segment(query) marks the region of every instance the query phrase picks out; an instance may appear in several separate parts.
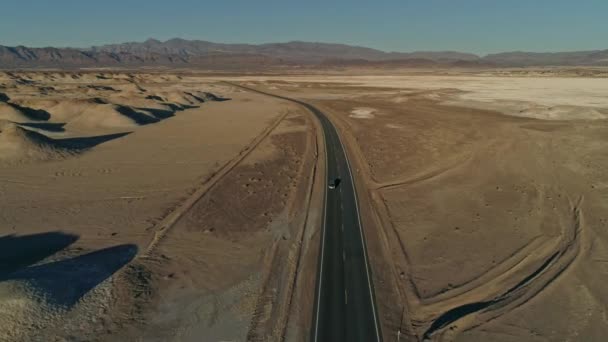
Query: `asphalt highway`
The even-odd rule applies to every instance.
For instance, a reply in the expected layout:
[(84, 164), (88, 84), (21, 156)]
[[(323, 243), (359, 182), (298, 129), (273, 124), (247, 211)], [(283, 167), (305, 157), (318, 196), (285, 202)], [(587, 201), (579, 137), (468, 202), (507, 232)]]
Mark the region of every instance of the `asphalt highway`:
[(324, 198), (324, 216), (316, 286), (316, 294), (311, 335), (311, 341), (316, 342), (361, 341), (370, 342), (382, 340), (375, 302), (375, 298), (364, 233), (361, 224), (356, 191), (348, 158), (336, 129), (327, 116), (315, 107), (302, 101), (268, 93), (245, 87), (241, 88), (300, 104), (311, 112), (319, 119), (324, 132), (326, 155), (326, 175), (327, 185), (336, 180), (341, 180), (333, 190), (327, 186)]

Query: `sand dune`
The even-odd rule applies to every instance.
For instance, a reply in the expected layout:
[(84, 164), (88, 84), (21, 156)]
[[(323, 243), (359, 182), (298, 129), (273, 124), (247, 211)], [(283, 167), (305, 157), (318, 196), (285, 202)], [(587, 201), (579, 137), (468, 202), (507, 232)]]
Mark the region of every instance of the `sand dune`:
[(75, 99), (30, 99), (24, 100), (21, 102), (32, 107), (43, 109), (52, 114), (50, 120), (56, 122), (66, 122), (80, 115), (88, 109), (93, 108), (101, 104), (105, 103), (105, 101), (99, 98)]
[(15, 121), (28, 121), (29, 119), (25, 114), (18, 109), (14, 107), (9, 104), (0, 102), (0, 119)]
[(132, 93), (141, 93), (146, 92), (146, 89), (135, 83), (131, 82), (126, 84), (112, 86), (114, 87), (112, 88), (118, 91)]
[(224, 101), (224, 97), (196, 89), (196, 85), (188, 86), (171, 83), (181, 80), (181, 76), (105, 73), (28, 72), (18, 73), (7, 72), (0, 75), (5, 92), (0, 93), (0, 119), (21, 123), (29, 123), (43, 120), (56, 124), (64, 124), (61, 131), (68, 135), (76, 134), (116, 132), (129, 130), (175, 116), (176, 112), (195, 107), (209, 101)]
[(14, 123), (6, 121), (0, 121), (0, 161), (5, 162), (23, 162), (35, 160), (47, 160), (63, 158), (74, 154), (76, 151), (62, 145), (42, 134), (25, 129)]
[[(95, 139), (103, 134), (131, 132), (141, 127), (161, 121), (175, 116), (177, 112), (197, 107), (208, 101), (223, 101), (223, 97), (198, 89), (196, 85), (188, 86), (172, 83), (180, 80), (182, 76), (157, 76), (111, 73), (24, 72), (20, 73), (6, 72), (0, 74), (0, 119), (2, 123), (2, 132), (0, 136), (0, 160), (4, 163), (18, 163), (59, 159), (74, 155), (95, 145), (87, 143), (82, 145), (83, 139)], [(75, 140), (68, 140), (71, 136), (81, 139), (75, 147)]]
[(129, 107), (111, 104), (95, 104), (84, 109), (80, 115), (69, 122), (66, 126), (67, 129), (116, 128), (131, 128), (159, 121), (152, 116), (136, 111)]
[(4, 120), (0, 120), (0, 163), (16, 164), (37, 161), (57, 160), (76, 155), (102, 143), (127, 135), (128, 133), (122, 133), (101, 135), (93, 136), (55, 139), (39, 132), (42, 131), (57, 131), (57, 128), (49, 127), (33, 123), (24, 123), (20, 124)]
[[(108, 283), (103, 281), (132, 259), (137, 252), (137, 246), (125, 244), (92, 251), (78, 250), (66, 253), (60, 251), (77, 240), (79, 236), (52, 232), (48, 233), (19, 236), (11, 235), (0, 238), (0, 244), (4, 248), (0, 257), (9, 260), (21, 259), (21, 266), (9, 272), (0, 274), (0, 297), (11, 299), (0, 302), (0, 314), (2, 325), (0, 332), (0, 341), (49, 340), (49, 333), (58, 325), (61, 318), (68, 317), (70, 322), (62, 327), (67, 331), (84, 329), (95, 330), (95, 317), (101, 318), (98, 312), (86, 310), (86, 307), (104, 308), (111, 299), (112, 294), (116, 292), (119, 281)], [(46, 263), (36, 264), (37, 260), (50, 256)], [(38, 249), (28, 248), (27, 244), (36, 246)], [(128, 288), (129, 284), (119, 284), (124, 288)], [(88, 305), (76, 305), (83, 302)]]
[(46, 111), (22, 106), (15, 103), (5, 102), (0, 102), (0, 119), (16, 120), (19, 121), (24, 120), (28, 121), (37, 120), (47, 120), (50, 118), (50, 114)]

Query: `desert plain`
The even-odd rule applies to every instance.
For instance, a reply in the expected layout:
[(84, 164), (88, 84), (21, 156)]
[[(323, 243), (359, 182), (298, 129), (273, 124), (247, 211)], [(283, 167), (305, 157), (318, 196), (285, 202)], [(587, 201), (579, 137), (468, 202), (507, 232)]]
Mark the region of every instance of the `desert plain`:
[(251, 75), (219, 75), (185, 71), (115, 71), (109, 70), (0, 72), (0, 335), (0, 340), (51, 341), (304, 341), (309, 340), (322, 213), (324, 145), (318, 122), (310, 112), (294, 103), (248, 91), (243, 86), (304, 101), (324, 111), (338, 129), (353, 164), (384, 341), (559, 341), (563, 340), (602, 341), (608, 333), (608, 203), (608, 83), (605, 70), (574, 70), (542, 69), (407, 72), (357, 75), (349, 72)]

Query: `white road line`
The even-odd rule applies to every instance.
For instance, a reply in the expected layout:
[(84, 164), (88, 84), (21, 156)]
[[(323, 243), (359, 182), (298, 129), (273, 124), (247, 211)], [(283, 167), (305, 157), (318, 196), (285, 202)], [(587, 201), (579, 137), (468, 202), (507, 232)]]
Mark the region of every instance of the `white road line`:
[(358, 197), (352, 174), (350, 163), (346, 151), (339, 135), (336, 130), (334, 126), (339, 141), (343, 151), (345, 158), (347, 162), (348, 171), (351, 179), (351, 184), (354, 192), (355, 198), (355, 207), (357, 212), (357, 216), (361, 238), (363, 246), (363, 252), (365, 263), (366, 272), (368, 283), (368, 287), (370, 294), (370, 298), (373, 316), (374, 316), (374, 326), (376, 331), (376, 335), (377, 341), (380, 341), (380, 336), (377, 317), (376, 310), (374, 303), (374, 299), (370, 276), (366, 242), (365, 241), (360, 218), (360, 214), (358, 204)]
[(348, 304), (348, 296), (346, 288), (344, 291), (345, 297), (345, 304)]

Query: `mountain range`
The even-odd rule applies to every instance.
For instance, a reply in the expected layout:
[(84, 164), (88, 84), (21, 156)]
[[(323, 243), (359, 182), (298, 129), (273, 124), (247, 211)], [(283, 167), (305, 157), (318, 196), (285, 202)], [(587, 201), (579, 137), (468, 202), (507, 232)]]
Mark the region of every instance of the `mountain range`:
[(295, 41), (285, 43), (253, 44), (227, 44), (196, 40), (188, 40), (176, 38), (164, 41), (149, 39), (144, 42), (134, 42), (97, 46), (85, 49), (48, 47), (42, 48), (31, 48), (22, 46), (10, 47), (0, 45), (0, 69), (23, 68), (69, 68), (92, 67), (190, 67), (222, 70), (227, 69), (240, 69), (284, 67), (331, 66), (411, 67), (455, 66), (462, 67), (490, 67), (563, 66), (608, 66), (608, 50), (546, 53), (520, 52), (509, 52), (479, 56), (475, 54), (451, 51), (387, 52), (371, 48), (341, 44), (320, 43)]

